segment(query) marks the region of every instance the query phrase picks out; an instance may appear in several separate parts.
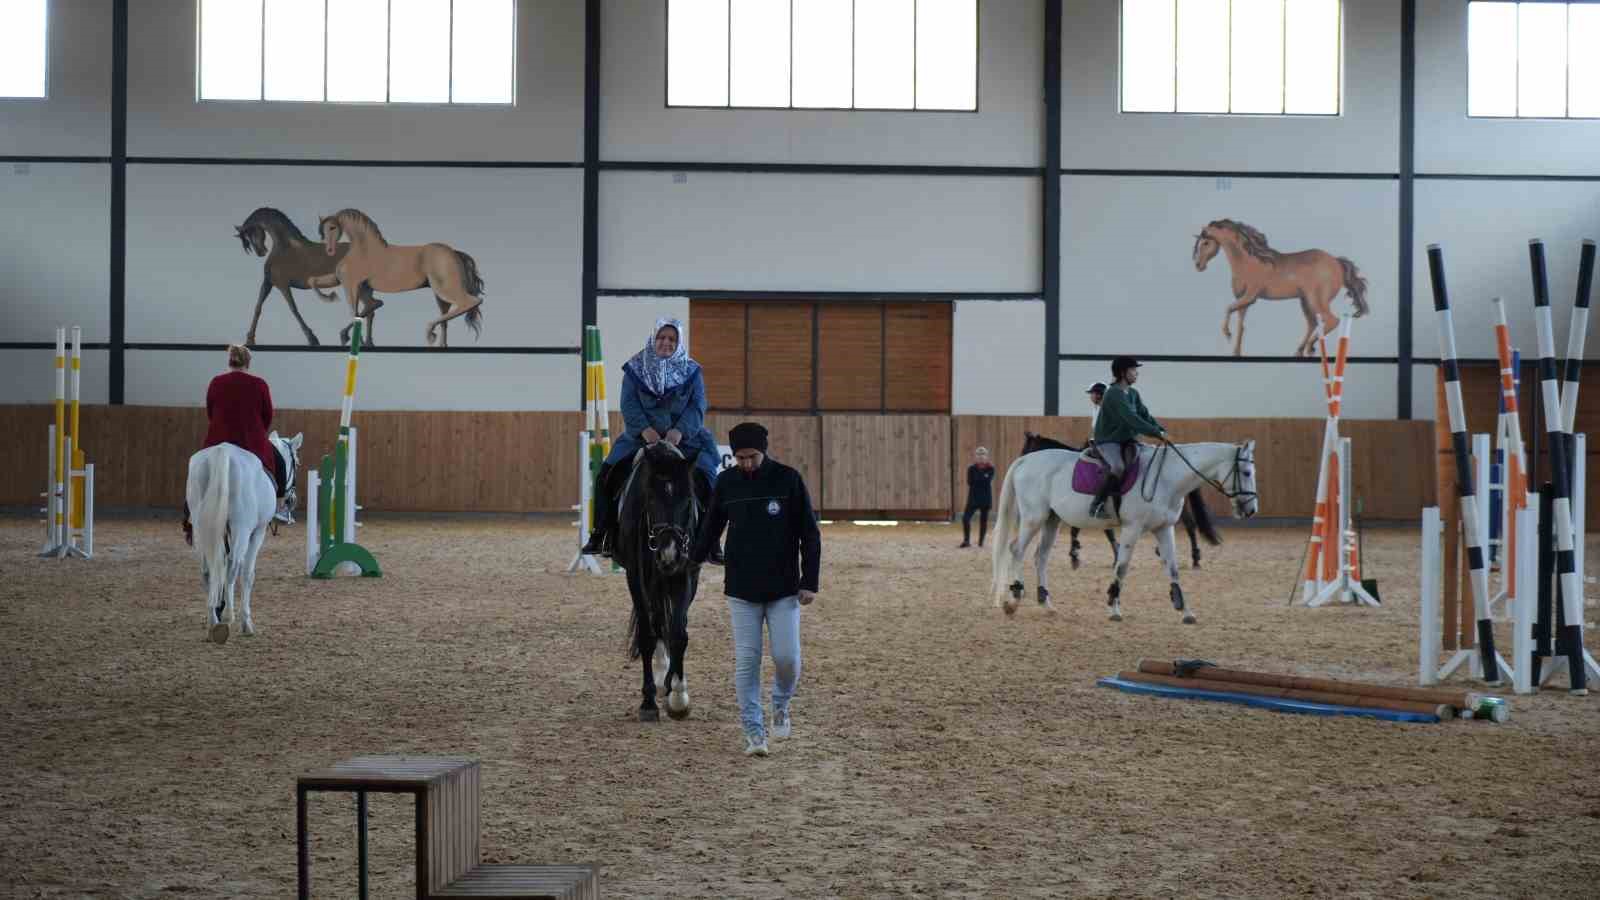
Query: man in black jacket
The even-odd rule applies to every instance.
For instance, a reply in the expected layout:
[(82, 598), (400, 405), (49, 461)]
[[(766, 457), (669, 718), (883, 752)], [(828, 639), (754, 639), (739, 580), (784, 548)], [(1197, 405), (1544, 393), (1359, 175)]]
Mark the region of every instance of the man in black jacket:
[(791, 733), (789, 704), (797, 685), (801, 664), (800, 607), (811, 603), (818, 589), (821, 543), (818, 525), (804, 481), (797, 471), (766, 456), (768, 431), (759, 424), (746, 422), (731, 429), (730, 442), (738, 467), (721, 472), (717, 480), (710, 510), (691, 555), (694, 563), (704, 562), (726, 525), (728, 534), (725, 544), (725, 591), (729, 604), (735, 654), (735, 686), (747, 755), (767, 756), (768, 746), (760, 694), (763, 624), (770, 640), (775, 671), (772, 693), (772, 736), (786, 739)]

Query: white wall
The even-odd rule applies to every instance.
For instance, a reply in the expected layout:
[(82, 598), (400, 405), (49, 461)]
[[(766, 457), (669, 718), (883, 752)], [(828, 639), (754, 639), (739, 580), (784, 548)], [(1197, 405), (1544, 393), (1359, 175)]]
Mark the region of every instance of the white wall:
[(112, 23), (109, 4), (101, 0), (51, 0), (47, 30), (47, 99), (0, 99), (0, 155), (106, 156), (110, 154)]
[(1467, 118), (1467, 3), (1462, 0), (1418, 0), (1417, 67), (1416, 172), (1427, 174), (1489, 174), (1596, 175), (1600, 165), (1595, 148), (1600, 141), (1600, 121)]
[(614, 160), (1038, 166), (1042, 162), (1042, 0), (990, 0), (980, 3), (978, 112), (885, 112), (666, 108), (666, 4), (663, 0), (611, 0), (603, 9), (601, 140), (604, 159)]
[[(1441, 245), (1460, 358), (1495, 358), (1493, 296), (1504, 298), (1513, 346), (1521, 349), (1524, 359), (1537, 358), (1528, 241), (1536, 237), (1544, 240), (1557, 357), (1565, 357), (1576, 288), (1581, 240), (1600, 238), (1600, 183), (1420, 180), (1416, 186), (1416, 257), (1413, 280), (1415, 353), (1423, 357), (1437, 357), (1440, 353), (1426, 247), (1433, 242)], [(1600, 320), (1591, 323), (1584, 359), (1600, 359)]]
[(520, 0), (518, 8), (517, 104), (509, 107), (483, 106), (281, 103), (196, 101), (196, 0), (138, 0), (130, 16), (128, 152), (133, 156), (412, 160), (582, 161), (584, 4), (570, 0)]
[(600, 286), (609, 289), (892, 290), (1023, 292), (1040, 290), (1040, 196), (1035, 178), (988, 177), (748, 174), (736, 173), (605, 172), (600, 182)]
[[(1138, 390), (1156, 419), (1262, 417), (1323, 418), (1328, 414), (1319, 363), (1214, 363), (1147, 361), (1141, 366)], [(1350, 419), (1393, 419), (1397, 372), (1395, 364), (1351, 364), (1347, 367), (1342, 415)], [(1062, 415), (1087, 415), (1089, 404), (1083, 392), (1092, 382), (1110, 382), (1109, 364), (1104, 361), (1062, 361), (1061, 366)], [(1416, 418), (1431, 418), (1431, 380), (1425, 393), (1418, 394)]]
[[(572, 354), (531, 356), (502, 354), (381, 353), (362, 354), (355, 397), (355, 410), (571, 410), (579, 395), (580, 357)], [(220, 348), (215, 352), (185, 351), (128, 351), (127, 359), (126, 402), (130, 405), (187, 406), (202, 404), (209, 379), (223, 371), (227, 360)], [(268, 380), (276, 407), (334, 409), (341, 405), (346, 355), (335, 353), (257, 351), (253, 356), (252, 372)], [(280, 420), (278, 428), (292, 431), (297, 426)]]
[(110, 170), (104, 164), (0, 163), (0, 341), (53, 341), (56, 326), (77, 324), (84, 328), (84, 341), (101, 342), (109, 338), (109, 212)]
[(952, 410), (953, 414), (1036, 415), (1043, 413), (1044, 341), (1044, 304), (1040, 301), (1000, 301), (964, 300), (953, 304), (953, 383)]
[[(390, 244), (445, 243), (473, 256), (485, 283), (482, 339), (475, 341), (460, 319), (451, 324), (451, 346), (578, 346), (581, 342), (581, 173), (573, 170), (448, 168), (444, 169), (130, 165), (128, 179), (127, 340), (132, 341), (232, 341), (244, 337), (262, 281), (263, 260), (243, 251), (232, 230), (260, 205), (280, 208), (307, 234), (315, 239), (318, 217), (348, 206), (362, 209), (378, 223)], [(439, 313), (431, 292), (425, 289), (381, 296), (385, 303), (373, 325), (379, 345), (424, 346), (424, 328)], [(304, 290), (294, 292), (302, 315), (324, 343), (334, 342), (350, 315), (346, 303), (326, 304)], [(300, 344), (305, 339), (277, 293), (268, 297), (257, 336), (261, 343)]]
[[(40, 405), (52, 403), (55, 395), (54, 336), (52, 329), (49, 349), (10, 349), (0, 352), (0, 404), (29, 404)], [(105, 404), (108, 400), (108, 350), (83, 350), (80, 368), (80, 402), (86, 404)], [(9, 448), (13, 440), (37, 440), (42, 445), (46, 440), (42, 433), (38, 435), (7, 435), (0, 439), (0, 449)], [(66, 376), (65, 389), (70, 392), (70, 369)], [(70, 332), (68, 350), (70, 354)]]
[(1064, 2), (1063, 53), (1062, 165), (1067, 168), (1136, 168), (1237, 171), (1354, 172), (1395, 172), (1399, 157), (1400, 61), (1400, 4), (1394, 0), (1344, 0), (1344, 87), (1341, 116), (1321, 117), (1223, 116), (1119, 113), (1120, 0)]

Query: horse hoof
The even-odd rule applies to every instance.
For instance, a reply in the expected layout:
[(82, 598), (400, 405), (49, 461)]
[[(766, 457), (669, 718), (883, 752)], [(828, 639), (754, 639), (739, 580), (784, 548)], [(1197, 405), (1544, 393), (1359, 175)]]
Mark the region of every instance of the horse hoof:
[(1075, 571), (1080, 568), (1080, 561), (1077, 557), (1070, 558), (1070, 563), (1071, 569)]
[(1009, 601), (1002, 604), (1002, 609), (1007, 617), (1013, 617), (1017, 609), (1017, 604)]
[(681, 703), (675, 702), (675, 698), (670, 698), (667, 707), (667, 711), (670, 718), (674, 720), (683, 720), (690, 716), (691, 710), (687, 696), (682, 698)]
[(1192, 614), (1186, 613), (1182, 618), (1182, 623), (1188, 625), (1196, 624), (1196, 617)]
[(246, 638), (252, 638), (256, 636), (256, 632), (253, 626), (246, 626), (241, 629), (240, 636)]
[(1110, 621), (1115, 622), (1121, 622), (1123, 618), (1120, 612), (1112, 612), (1109, 617)]
[(642, 707), (639, 711), (639, 722), (659, 722), (659, 709), (652, 707)]
[(209, 636), (210, 641), (219, 645), (225, 644), (229, 637), (230, 633), (229, 626), (225, 623), (218, 622), (210, 627)]

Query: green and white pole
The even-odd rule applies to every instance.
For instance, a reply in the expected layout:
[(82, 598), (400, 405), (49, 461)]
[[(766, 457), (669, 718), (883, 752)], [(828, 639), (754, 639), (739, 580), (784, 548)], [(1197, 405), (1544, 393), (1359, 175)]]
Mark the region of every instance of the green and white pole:
[(355, 487), (351, 480), (353, 469), (353, 431), (351, 423), (364, 321), (358, 318), (352, 321), (350, 350), (347, 359), (338, 441), (333, 455), (323, 457), (317, 472), (317, 489), (310, 492), (317, 509), (313, 517), (318, 531), (318, 550), (310, 574), (316, 578), (331, 578), (343, 563), (352, 563), (367, 577), (378, 577), (382, 572), (371, 553), (353, 541), (354, 505), (351, 498)]

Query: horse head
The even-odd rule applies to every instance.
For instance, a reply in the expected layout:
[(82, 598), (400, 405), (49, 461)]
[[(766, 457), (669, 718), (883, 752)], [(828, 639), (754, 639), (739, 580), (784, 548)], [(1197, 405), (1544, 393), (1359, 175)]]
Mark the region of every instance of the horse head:
[(1258, 511), (1259, 506), (1256, 485), (1256, 470), (1254, 460), (1255, 440), (1248, 440), (1242, 444), (1235, 446), (1235, 458), (1231, 475), (1231, 482), (1228, 486), (1236, 518), (1247, 519), (1253, 517)]
[(318, 230), (326, 253), (330, 256), (336, 255), (338, 242), (344, 231), (343, 226), (337, 214), (319, 217)]
[(298, 433), (292, 438), (283, 438), (276, 430), (269, 432), (268, 441), (284, 464), (287, 484), (284, 486), (286, 505), (291, 512), (297, 508), (297, 493), (295, 487), (300, 464), (299, 452), (303, 442), (303, 433)]
[(656, 573), (664, 577), (681, 576), (688, 568), (690, 551), (700, 522), (693, 481), (694, 453), (686, 454), (679, 448), (663, 440), (646, 447), (633, 482), (639, 495), (633, 508), (642, 518), (643, 553), (648, 553)]
[(1208, 225), (1200, 233), (1195, 236), (1196, 240), (1192, 253), (1192, 259), (1196, 271), (1204, 272), (1210, 260), (1215, 257), (1220, 248), (1219, 240), (1212, 232), (1212, 228)]
[(244, 225), (235, 227), (235, 236), (240, 242), (243, 250), (248, 253), (253, 251), (260, 258), (267, 254), (266, 238), (265, 231), (259, 224), (247, 221)]

